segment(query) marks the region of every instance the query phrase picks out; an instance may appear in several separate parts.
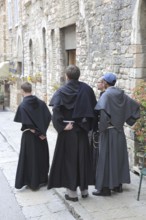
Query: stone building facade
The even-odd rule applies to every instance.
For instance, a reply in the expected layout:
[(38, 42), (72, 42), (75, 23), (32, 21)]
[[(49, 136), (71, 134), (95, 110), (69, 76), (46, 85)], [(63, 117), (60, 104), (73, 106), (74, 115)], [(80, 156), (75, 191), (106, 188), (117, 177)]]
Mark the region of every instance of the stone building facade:
[[(64, 0), (54, 0), (50, 1), (46, 0), (9, 0), (5, 1), (6, 6), (7, 18), (9, 22), (8, 29), (8, 34), (10, 55), (9, 60), (13, 70), (17, 74), (19, 83), (11, 85), (10, 107), (15, 110), (21, 99), (19, 92), (20, 84), (23, 76), (30, 75), (34, 75), (38, 73), (42, 73), (42, 83), (36, 82), (33, 85), (35, 94), (42, 98), (48, 103), (51, 95), (57, 87), (64, 83), (65, 79), (64, 71), (67, 65), (71, 64), (75, 64), (79, 66), (81, 70), (81, 79), (93, 87), (98, 97), (97, 84), (97, 79), (104, 73), (108, 71), (116, 72), (118, 79), (118, 86), (126, 91), (130, 96), (132, 90), (139, 81), (146, 78), (146, 0)], [(133, 132), (126, 126), (126, 131), (131, 160), (131, 164), (133, 164), (134, 153), (133, 148)]]
[(6, 1), (0, 0), (0, 63), (5, 61), (9, 59), (9, 49), (8, 44), (9, 46), (8, 41), (9, 41), (8, 36), (8, 23), (6, 9)]
[(146, 16), (145, 12), (146, 8), (146, 0), (91, 0), (61, 0), (57, 2), (54, 0), (50, 1), (44, 0), (8, 0), (7, 3), (8, 12), (12, 13), (8, 15), (9, 21), (9, 47), (11, 50), (10, 60), (13, 64), (19, 75), (35, 74), (41, 72), (43, 77), (43, 81), (41, 85), (41, 93), (47, 94), (48, 100), (51, 93), (51, 87), (61, 84), (64, 80), (64, 70), (67, 65), (71, 63), (76, 63), (80, 68), (82, 73), (81, 80), (88, 82), (96, 92), (96, 82), (98, 77), (106, 71), (114, 71), (118, 76), (118, 85), (129, 93), (139, 79), (146, 77), (146, 59), (145, 50), (146, 33), (145, 29), (146, 23)]
[[(6, 1), (2, 0), (0, 0), (0, 68), (2, 68), (4, 69), (4, 65), (8, 68), (8, 62), (10, 55), (9, 50), (9, 46), (8, 29), (8, 23), (6, 5)], [(0, 95), (2, 98), (4, 92), (5, 94), (5, 96), (4, 101), (5, 105), (9, 105), (9, 85), (7, 83), (3, 84), (0, 80)], [(2, 104), (1, 106), (0, 104), (0, 108), (4, 108), (4, 104)], [(0, 77), (2, 73), (3, 74), (2, 70), (0, 69)], [(7, 65), (6, 63), (7, 61)]]

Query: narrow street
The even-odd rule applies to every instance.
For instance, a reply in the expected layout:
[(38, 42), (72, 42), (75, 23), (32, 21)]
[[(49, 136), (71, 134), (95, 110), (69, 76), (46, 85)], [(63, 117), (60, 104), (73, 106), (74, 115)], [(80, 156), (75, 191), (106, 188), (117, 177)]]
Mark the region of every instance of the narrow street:
[[(11, 148), (2, 136), (1, 134), (0, 137), (0, 219), (12, 219), (10, 220), (21, 219), (21, 220), (25, 219), (21, 211), (21, 209), (17, 202), (14, 194), (13, 191), (9, 185), (8, 181), (6, 177), (3, 172), (4, 171), (6, 172), (11, 169), (9, 167), (8, 169), (8, 165), (6, 159), (6, 153), (9, 157), (10, 155), (10, 150), (12, 154)], [(9, 163), (12, 164), (14, 163), (12, 162)], [(11, 165), (9, 166), (10, 167)]]

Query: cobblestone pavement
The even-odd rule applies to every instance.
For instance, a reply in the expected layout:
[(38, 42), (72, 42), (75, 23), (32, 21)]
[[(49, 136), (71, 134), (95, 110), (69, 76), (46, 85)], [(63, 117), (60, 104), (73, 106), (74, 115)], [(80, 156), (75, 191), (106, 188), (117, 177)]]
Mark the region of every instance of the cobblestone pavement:
[[(25, 219), (46, 220), (71, 220), (73, 219), (88, 220), (146, 220), (146, 182), (145, 178), (142, 183), (142, 187), (141, 192), (140, 201), (136, 201), (138, 187), (139, 183), (139, 177), (135, 174), (131, 173), (131, 184), (125, 184), (123, 193), (112, 193), (112, 197), (97, 197), (92, 195), (92, 191), (94, 190), (94, 186), (89, 187), (89, 196), (86, 200), (79, 197), (79, 202), (75, 203), (64, 200), (65, 188), (51, 190), (47, 190), (46, 187), (42, 187), (39, 191), (34, 192), (27, 188), (25, 188), (22, 190), (16, 190), (14, 187), (14, 182), (17, 163), (20, 146), (21, 131), (20, 130), (21, 125), (17, 123), (13, 122), (14, 112), (0, 112), (0, 132), (2, 136), (0, 140), (0, 170), (6, 179), (10, 188), (11, 192), (14, 196), (18, 205), (17, 210), (19, 214), (19, 208), (20, 208)], [(50, 158), (52, 161), (52, 155), (53, 155), (56, 137), (56, 132), (51, 125), (47, 134), (48, 138), (50, 154)], [(18, 220), (24, 220), (22, 219), (18, 218)], [(10, 220), (8, 219), (2, 219), (3, 220)], [(0, 203), (2, 202), (0, 198)]]

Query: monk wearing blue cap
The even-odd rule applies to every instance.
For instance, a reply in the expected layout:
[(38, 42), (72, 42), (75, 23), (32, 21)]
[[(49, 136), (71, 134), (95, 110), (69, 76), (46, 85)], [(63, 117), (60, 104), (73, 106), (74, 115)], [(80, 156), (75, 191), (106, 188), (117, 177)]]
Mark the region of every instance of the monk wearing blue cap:
[(106, 73), (102, 78), (104, 83), (105, 91), (100, 98), (96, 105), (95, 110), (99, 110), (100, 114), (99, 131), (99, 156), (97, 164), (96, 173), (95, 187), (96, 191), (93, 192), (93, 195), (98, 196), (110, 196), (112, 191), (119, 192), (119, 193), (123, 191), (122, 184), (125, 183), (130, 183), (130, 177), (128, 157), (127, 146), (126, 139), (124, 131), (124, 125), (125, 121), (128, 125), (132, 126), (140, 116), (139, 104), (132, 99), (124, 93), (124, 91), (114, 86), (117, 79), (115, 74), (111, 73)]

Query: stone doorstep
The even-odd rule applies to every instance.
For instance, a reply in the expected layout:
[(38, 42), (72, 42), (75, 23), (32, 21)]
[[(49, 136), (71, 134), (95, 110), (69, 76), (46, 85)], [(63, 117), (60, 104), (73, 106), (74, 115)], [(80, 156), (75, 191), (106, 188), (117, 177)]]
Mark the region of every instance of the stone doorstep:
[(80, 220), (94, 220), (93, 216), (91, 216), (91, 212), (89, 215), (89, 211), (88, 213), (84, 207), (83, 209), (83, 207), (80, 203), (80, 201), (76, 202), (72, 202), (65, 199), (65, 189), (63, 188), (55, 188), (53, 189), (54, 191), (64, 203), (65, 204), (67, 208), (73, 216), (75, 219)]
[(66, 200), (65, 199), (64, 195), (65, 195), (63, 191), (63, 189), (59, 189), (55, 188), (53, 189), (54, 191), (64, 203), (69, 211), (70, 211), (74, 218), (75, 217), (77, 219), (81, 218), (80, 217), (79, 213), (76, 212), (72, 203), (74, 202), (70, 202)]

